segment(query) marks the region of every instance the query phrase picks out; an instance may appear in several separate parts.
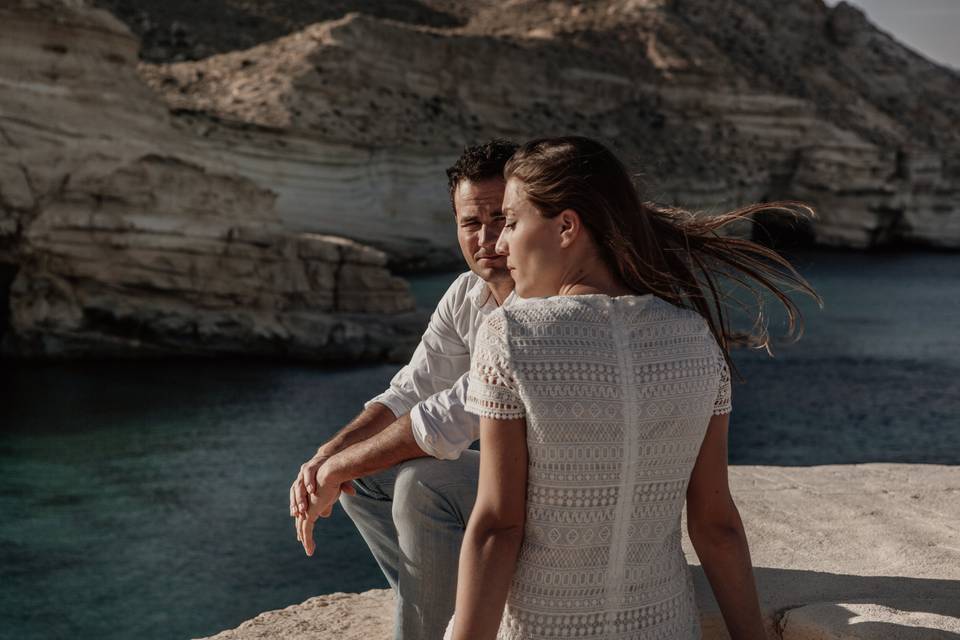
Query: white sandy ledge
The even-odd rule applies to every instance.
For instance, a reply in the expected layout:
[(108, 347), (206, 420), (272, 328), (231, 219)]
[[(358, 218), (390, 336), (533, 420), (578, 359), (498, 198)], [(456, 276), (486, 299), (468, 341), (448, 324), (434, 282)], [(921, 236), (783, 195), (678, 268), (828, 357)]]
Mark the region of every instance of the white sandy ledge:
[[(769, 638), (787, 640), (960, 640), (960, 466), (886, 464), (803, 467), (736, 466), (730, 469), (731, 485), (747, 531)], [(288, 639), (297, 640), (387, 640), (392, 637), (393, 596), (389, 590), (374, 590), (359, 594), (330, 593), (281, 610), (265, 612), (233, 629), (212, 636), (217, 640)], [(693, 566), (705, 640), (728, 638), (719, 611), (688, 539), (683, 545)]]

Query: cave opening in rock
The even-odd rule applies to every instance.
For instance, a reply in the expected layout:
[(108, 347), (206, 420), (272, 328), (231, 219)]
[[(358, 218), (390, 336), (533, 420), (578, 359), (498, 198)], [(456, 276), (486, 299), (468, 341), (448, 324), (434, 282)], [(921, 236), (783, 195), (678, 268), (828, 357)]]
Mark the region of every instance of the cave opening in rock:
[(809, 218), (794, 217), (777, 211), (771, 212), (760, 212), (754, 215), (751, 234), (751, 240), (777, 250), (787, 250), (809, 248), (815, 245), (815, 235), (813, 225)]
[(10, 290), (15, 277), (19, 269), (18, 265), (14, 264), (0, 262), (0, 342), (2, 342), (3, 338), (6, 333), (10, 323), (9, 317), (10, 311)]

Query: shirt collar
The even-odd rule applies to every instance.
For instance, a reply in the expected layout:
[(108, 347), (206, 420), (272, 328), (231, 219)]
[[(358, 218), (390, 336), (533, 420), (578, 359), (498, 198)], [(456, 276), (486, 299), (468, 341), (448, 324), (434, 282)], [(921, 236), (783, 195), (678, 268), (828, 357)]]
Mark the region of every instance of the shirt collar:
[[(468, 297), (478, 309), (486, 309), (491, 310), (497, 308), (497, 303), (490, 288), (485, 281), (477, 276), (477, 282), (468, 290)], [(504, 306), (510, 305), (516, 298), (515, 291), (511, 292), (504, 302)]]

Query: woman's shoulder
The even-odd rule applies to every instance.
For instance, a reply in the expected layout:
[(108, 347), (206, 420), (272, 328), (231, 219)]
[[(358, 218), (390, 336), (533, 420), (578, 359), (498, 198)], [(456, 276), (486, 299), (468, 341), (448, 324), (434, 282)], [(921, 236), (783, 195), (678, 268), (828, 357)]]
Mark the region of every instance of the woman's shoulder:
[(582, 305), (574, 296), (552, 296), (536, 298), (517, 299), (510, 305), (497, 310), (504, 318), (506, 323), (511, 326), (551, 323), (571, 319)]
[[(647, 307), (644, 322), (640, 323), (641, 327), (646, 323), (651, 334), (658, 336), (658, 340), (666, 344), (674, 340), (681, 340), (687, 343), (691, 340), (702, 345), (706, 352), (712, 353), (719, 352), (720, 348), (709, 322), (698, 310), (676, 305), (670, 302), (656, 297), (655, 302)], [(665, 331), (661, 328), (669, 324), (670, 329)]]
[(522, 299), (517, 299), (507, 306), (501, 307), (491, 313), (487, 320), (503, 328), (504, 333), (537, 326), (542, 329), (548, 326), (582, 322), (587, 324), (604, 323), (617, 317), (634, 325), (660, 325), (667, 323), (676, 325), (676, 332), (687, 334), (693, 333), (706, 335), (710, 333), (709, 324), (703, 316), (695, 310), (676, 305), (654, 295), (626, 296), (615, 298), (599, 295), (577, 295)]
[(702, 314), (695, 310), (690, 308), (674, 304), (668, 301), (658, 297), (652, 297), (652, 301), (644, 310), (646, 314), (651, 320), (662, 321), (674, 321), (688, 326), (692, 329), (703, 330), (709, 330), (709, 324)]

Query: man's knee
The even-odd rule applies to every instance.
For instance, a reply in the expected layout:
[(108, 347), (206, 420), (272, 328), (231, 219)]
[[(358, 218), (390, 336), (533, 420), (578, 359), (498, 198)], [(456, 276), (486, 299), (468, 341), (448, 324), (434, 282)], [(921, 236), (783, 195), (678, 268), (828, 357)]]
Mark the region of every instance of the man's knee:
[(358, 507), (362, 502), (364, 498), (363, 496), (352, 495), (341, 492), (338, 501), (346, 513), (353, 519), (354, 514)]
[(399, 528), (405, 522), (417, 521), (424, 518), (459, 521), (464, 527), (476, 498), (479, 467), (475, 460), (466, 457), (456, 461), (444, 461), (431, 458), (422, 458), (406, 462), (399, 467), (394, 488), (393, 509), (394, 520)]
[(352, 483), (355, 491), (354, 495), (342, 492), (339, 497), (339, 502), (348, 516), (359, 526), (392, 527), (391, 509), (393, 496), (393, 490), (397, 469), (390, 468), (367, 477), (355, 479)]

